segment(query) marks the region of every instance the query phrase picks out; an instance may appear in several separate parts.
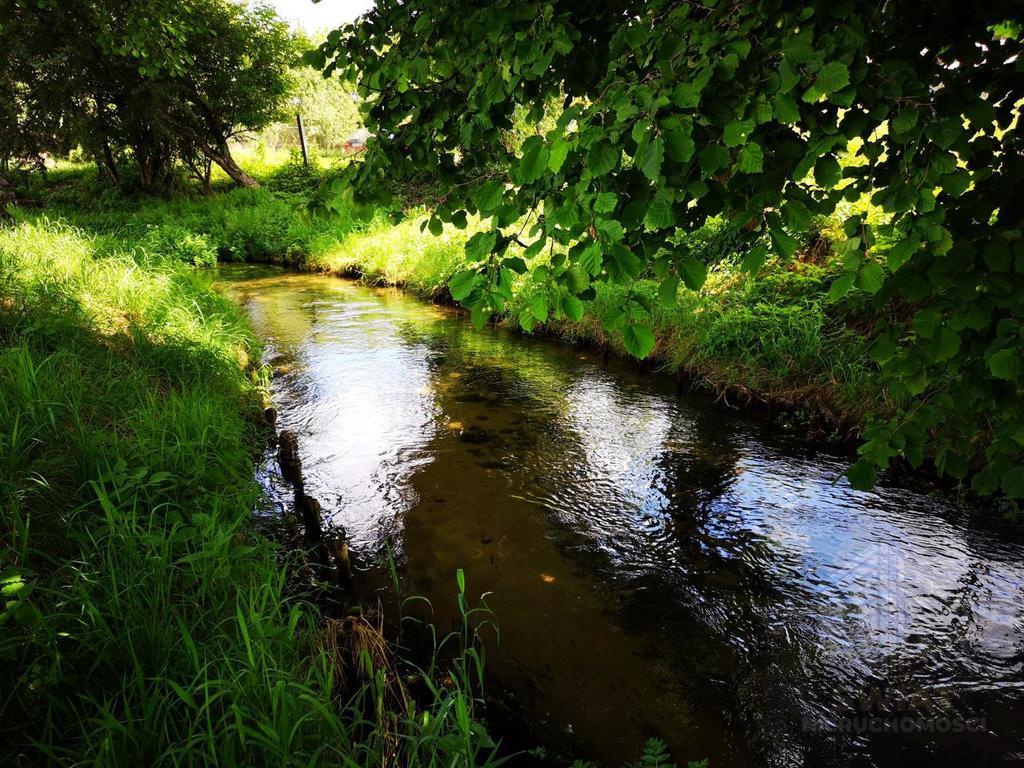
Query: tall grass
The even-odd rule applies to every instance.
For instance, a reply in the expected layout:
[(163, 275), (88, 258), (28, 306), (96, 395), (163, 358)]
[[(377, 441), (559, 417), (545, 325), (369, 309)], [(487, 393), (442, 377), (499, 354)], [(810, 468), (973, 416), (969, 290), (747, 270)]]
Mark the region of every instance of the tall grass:
[[(865, 341), (827, 299), (827, 287), (839, 268), (826, 254), (788, 264), (771, 261), (754, 277), (739, 270), (732, 237), (720, 222), (710, 221), (702, 230), (686, 235), (686, 247), (710, 266), (710, 279), (701, 291), (680, 290), (672, 306), (659, 303), (655, 279), (640, 279), (628, 288), (601, 283), (584, 319), (576, 324), (553, 319), (539, 330), (626, 354), (621, 332), (605, 330), (605, 322), (629, 300), (636, 300), (634, 318), (654, 328), (657, 343), (652, 357), (668, 371), (682, 370), (717, 390), (737, 389), (752, 396), (801, 407), (853, 424), (888, 407), (875, 384), (875, 368), (865, 353)], [(92, 232), (151, 249), (154, 243), (184, 260), (204, 265), (212, 259), (274, 262), (317, 271), (356, 276), (372, 284), (399, 285), (428, 298), (447, 298), (447, 280), (466, 265), (462, 247), (470, 231), (447, 227), (439, 238), (421, 230), (425, 211), (413, 208), (397, 226), (380, 217), (360, 224), (344, 211), (329, 220), (303, 214), (309, 190), (330, 171), (289, 165), (262, 168), (263, 190), (230, 190), (210, 198), (177, 196), (167, 199), (141, 198), (116, 207), (108, 204), (90, 172), (64, 170), (40, 193), (59, 215)], [(512, 326), (535, 293), (546, 290), (525, 276), (515, 279), (512, 303), (502, 321)], [(827, 235), (831, 222), (818, 222), (817, 226)]]
[[(253, 419), (260, 403), (257, 346), (238, 309), (213, 293), (178, 259), (42, 218), (0, 230), (0, 744), (0, 764), (159, 765), (496, 765), (495, 746), (477, 720), (478, 686), (464, 662), (445, 665), (454, 685), (431, 687), (427, 698), (415, 705), (402, 690), (402, 662), (380, 651), (380, 634), (361, 620), (327, 624), (289, 587), (287, 559), (251, 528), (251, 511), (258, 494), (251, 467), (261, 437)], [(450, 659), (480, 659), (474, 636), (469, 634)]]

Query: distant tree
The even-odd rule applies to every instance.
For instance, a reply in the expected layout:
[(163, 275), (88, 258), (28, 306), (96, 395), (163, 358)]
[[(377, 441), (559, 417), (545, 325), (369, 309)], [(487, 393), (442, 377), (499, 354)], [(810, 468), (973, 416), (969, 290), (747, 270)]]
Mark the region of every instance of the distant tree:
[(284, 24), (269, 7), (250, 7), (227, 0), (207, 0), (194, 4), (182, 19), (185, 30), (180, 41), (183, 64), (176, 72), (167, 71), (152, 78), (153, 82), (175, 94), (169, 116), (183, 139), (216, 164), (237, 183), (243, 186), (255, 186), (256, 182), (238, 166), (231, 155), (229, 140), (240, 134), (259, 130), (279, 118), (290, 84), (289, 67), (297, 62), (298, 54), (295, 40)]
[[(42, 167), (42, 153), (60, 148), (68, 134), (66, 118), (70, 111), (55, 107), (62, 99), (60, 85), (48, 71), (39, 71), (33, 56), (34, 47), (13, 23), (14, 19), (7, 13), (0, 13), (0, 172), (6, 172), (15, 166)], [(0, 9), (4, 8), (4, 0), (0, 0)]]
[(239, 185), (252, 186), (257, 183), (237, 165), (230, 152), (229, 140), (241, 133), (260, 129), (276, 117), (288, 85), (287, 69), (297, 61), (293, 36), (269, 8), (221, 0), (0, 0), (4, 22), (0, 29), (0, 47), (11, 52), (13, 79), (25, 94), (17, 112), (22, 136), (31, 140), (32, 114), (60, 128), (61, 137), (81, 144), (114, 181), (120, 176), (115, 157), (122, 150), (128, 150), (135, 160), (143, 187), (165, 184), (172, 178), (174, 161), (185, 158), (189, 167), (202, 168), (197, 155), (216, 163)]

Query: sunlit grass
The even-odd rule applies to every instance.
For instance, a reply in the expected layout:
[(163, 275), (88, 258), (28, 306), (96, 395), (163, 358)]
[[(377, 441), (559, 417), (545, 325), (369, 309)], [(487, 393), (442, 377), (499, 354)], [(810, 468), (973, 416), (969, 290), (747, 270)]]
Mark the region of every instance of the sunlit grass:
[[(874, 387), (874, 368), (864, 352), (864, 341), (826, 299), (828, 283), (839, 271), (825, 250), (810, 260), (786, 264), (770, 261), (757, 277), (741, 273), (730, 236), (719, 222), (710, 222), (703, 230), (689, 235), (689, 247), (711, 266), (708, 284), (699, 292), (681, 289), (674, 305), (666, 307), (657, 302), (657, 282), (644, 278), (628, 287), (600, 284), (583, 320), (573, 324), (554, 319), (540, 330), (625, 353), (621, 331), (606, 331), (603, 322), (629, 298), (642, 298), (649, 307), (634, 318), (653, 327), (657, 341), (653, 356), (662, 368), (681, 370), (717, 389), (736, 387), (754, 397), (797, 406), (804, 403), (841, 421), (857, 424), (868, 414), (888, 407)], [(430, 298), (446, 298), (449, 277), (467, 266), (461, 247), (478, 222), (461, 231), (447, 225), (439, 238), (421, 229), (427, 212), (414, 208), (400, 224), (392, 224), (380, 216), (369, 222), (357, 222), (344, 211), (330, 219), (306, 215), (304, 202), (316, 178), (294, 164), (273, 167), (273, 160), (259, 170), (268, 187), (260, 190), (231, 190), (210, 198), (177, 196), (167, 200), (143, 199), (135, 203), (130, 217), (121, 209), (104, 206), (99, 210), (75, 201), (83, 183), (57, 184), (56, 202), (67, 201), (60, 211), (91, 231), (106, 232), (141, 243), (179, 239), (194, 232), (222, 258), (274, 262), (335, 274), (357, 276), (371, 284), (398, 285)], [(536, 293), (548, 290), (525, 277), (515, 279), (512, 303), (502, 321), (515, 326), (520, 311)], [(822, 245), (841, 235), (840, 218), (815, 223)], [(195, 240), (181, 255), (199, 262)]]
[(4, 764), (147, 765), (487, 765), (495, 762), (493, 745), (475, 717), (481, 649), (469, 628), (449, 642), (442, 665), (455, 684), (429, 687), (429, 697), (415, 705), (402, 691), (401, 660), (370, 657), (351, 638), (381, 636), (323, 624), (310, 604), (290, 595), (287, 559), (252, 529), (251, 513), (259, 492), (251, 471), (261, 438), (252, 418), (260, 409), (257, 345), (239, 309), (207, 288), (190, 265), (109, 233), (89, 233), (66, 223), (39, 218), (0, 230), (0, 670), (0, 759)]

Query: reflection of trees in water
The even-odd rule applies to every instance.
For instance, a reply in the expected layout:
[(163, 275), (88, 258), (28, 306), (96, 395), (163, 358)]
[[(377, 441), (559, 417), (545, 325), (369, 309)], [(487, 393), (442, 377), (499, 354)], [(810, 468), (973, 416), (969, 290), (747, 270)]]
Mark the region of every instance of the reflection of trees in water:
[(844, 751), (843, 740), (804, 731), (804, 713), (830, 694), (812, 682), (817, 635), (812, 620), (817, 611), (798, 582), (789, 578), (791, 559), (785, 545), (743, 525), (741, 518), (720, 512), (736, 502), (730, 496), (744, 453), (735, 421), (712, 408), (686, 408), (674, 421), (658, 460), (666, 523), (659, 539), (650, 543), (658, 551), (658, 565), (635, 579), (623, 601), (623, 615), (649, 639), (651, 650), (694, 695), (727, 714), (728, 727), (764, 761), (797, 761), (810, 750), (835, 758)]
[(671, 422), (656, 457), (659, 524), (632, 545), (644, 564), (618, 591), (622, 620), (642, 638), (653, 663), (685, 690), (686, 696), (723, 715), (723, 725), (732, 735), (729, 739), (766, 761), (799, 754), (800, 724), (795, 700), (799, 698), (800, 657), (785, 629), (772, 623), (773, 607), (794, 598), (779, 581), (774, 543), (744, 528), (723, 529), (716, 521), (716, 505), (728, 504), (728, 494), (737, 477), (743, 450), (734, 421), (716, 408), (682, 406), (673, 410)]
[[(628, 593), (644, 593), (647, 576), (669, 569), (681, 546), (690, 546), (706, 506), (729, 488), (740, 453), (729, 434), (711, 423), (714, 413), (681, 413), (671, 399), (635, 386), (640, 379), (626, 374), (622, 378), (562, 355), (546, 354), (544, 347), (521, 345), (506, 352), (497, 342), (465, 348), (459, 334), (445, 331), (416, 335), (429, 351), (435, 396), (442, 411), (466, 430), (476, 430), (474, 418), (489, 411), (483, 433), (492, 432), (492, 438), (467, 450), (478, 452), (482, 467), (497, 458), (512, 475), (510, 492), (521, 496), (545, 515), (545, 534), (590, 585), (598, 577), (606, 608), (614, 607), (614, 591), (629, 609)], [(714, 742), (721, 730), (720, 706), (708, 706), (717, 694), (707, 684), (709, 668), (729, 675), (737, 666), (729, 660), (702, 668), (701, 655), (714, 654), (723, 638), (705, 634), (702, 649), (688, 657), (692, 663), (684, 678), (703, 682), (691, 687), (685, 709), (701, 710), (690, 722), (672, 722), (673, 710), (661, 697), (674, 698), (681, 675), (663, 665), (656, 677), (661, 692), (648, 691), (644, 710), (633, 715), (671, 740), (706, 720), (704, 739)], [(643, 645), (662, 633), (652, 619), (668, 610), (680, 625), (688, 623), (663, 590), (656, 593), (661, 604), (631, 627), (628, 609), (618, 624)], [(642, 679), (628, 684), (648, 690)], [(681, 755), (689, 745), (677, 742)], [(719, 740), (714, 749), (729, 749)], [(658, 664), (653, 654), (645, 663)]]
[[(915, 501), (908, 493), (875, 500), (841, 498), (861, 521), (875, 524), (867, 529), (832, 528), (827, 516), (851, 512), (827, 494), (807, 503), (823, 505), (788, 531), (783, 508), (775, 510), (773, 523), (785, 533), (820, 535), (803, 546), (735, 525), (743, 518), (716, 514), (715, 499), (728, 488), (720, 483), (717, 462), (666, 454), (660, 461), (666, 480), (674, 544), (665, 548), (666, 568), (650, 573), (630, 596), (626, 609), (633, 620), (673, 638), (662, 650), (686, 679), (718, 682), (754, 747), (761, 755), (794, 755), (825, 764), (843, 763), (853, 754), (885, 754), (915, 760), (938, 749), (953, 763), (971, 763), (971, 756), (1007, 747), (1006, 733), (1020, 735), (1019, 702), (1009, 706), (1010, 696), (987, 690), (964, 693), (964, 687), (993, 674), (993, 660), (977, 644), (979, 606), (991, 602), (992, 539), (965, 546), (972, 534), (944, 524), (933, 509), (908, 510)], [(1016, 711), (1018, 718), (999, 740), (953, 734), (846, 734), (838, 732), (842, 718), (864, 713), (856, 702), (867, 691), (883, 691), (889, 709), (924, 718), (955, 715), (968, 719), (992, 704), (1000, 712)], [(824, 589), (815, 586), (812, 557), (824, 557), (834, 580)], [(878, 592), (843, 594), (856, 569)], [(694, 433), (705, 441), (721, 429), (713, 420), (705, 425), (693, 424)], [(857, 538), (879, 557), (857, 564)], [(1001, 622), (1019, 625), (1021, 610), (1018, 601)], [(788, 471), (784, 457), (769, 472)], [(871, 624), (872, 610), (880, 611), (878, 626)], [(723, 511), (738, 501), (726, 499), (718, 508)], [(1004, 572), (995, 582), (1015, 581)], [(874, 607), (865, 599), (882, 600), (883, 606)], [(1012, 643), (1020, 653), (1020, 633)]]
[[(297, 355), (316, 333), (325, 341), (351, 327), (369, 346), (390, 344), (425, 367), (427, 394), (450, 427), (435, 433), (423, 453), (442, 466), (455, 445), (459, 477), (449, 477), (444, 467), (419, 465), (405, 481), (436, 510), (448, 503), (435, 489), (497, 471), (508, 481), (500, 493), (516, 495), (543, 519), (544, 534), (588, 584), (597, 584), (617, 623), (642, 647), (659, 688), (672, 688), (701, 709), (718, 738), (777, 762), (843, 763), (851, 751), (916, 755), (936, 744), (953, 756), (967, 742), (937, 735), (859, 738), (804, 730), (803, 717), (820, 726), (832, 723), (864, 688), (931, 693), (930, 703), (970, 715), (986, 708), (1004, 739), (1022, 732), (1012, 686), (993, 692), (998, 683), (1020, 681), (1022, 601), (1003, 608), (1007, 637), (994, 652), (979, 636), (992, 629), (978, 613), (994, 586), (1006, 588), (1007, 574), (990, 574), (1001, 562), (992, 533), (945, 522), (952, 547), (963, 552), (952, 577), (934, 589), (951, 618), (933, 622), (920, 637), (899, 637), (891, 659), (866, 667), (858, 630), (868, 642), (893, 626), (866, 627), (863, 606), (841, 594), (842, 584), (815, 592), (803, 556), (819, 554), (849, 570), (849, 532), (828, 525), (831, 497), (811, 517), (828, 541), (803, 546), (762, 531), (806, 533), (807, 520), (789, 525), (779, 508), (766, 529), (747, 524), (736, 482), (747, 451), (743, 428), (717, 408), (683, 405), (660, 393), (657, 383), (578, 362), (572, 350), (470, 330), (465, 320), (356, 294), (361, 314), (338, 323), (337, 291), (296, 290), (283, 281), (278, 288), (257, 287), (246, 298), (256, 326), (278, 353)], [(869, 536), (917, 534), (935, 509), (904, 519), (892, 511), (909, 502), (898, 494), (849, 503), (867, 520), (889, 515)], [(788, 471), (787, 453), (776, 455), (758, 455), (768, 474), (752, 468), (749, 475), (770, 497), (774, 473)], [(991, 678), (993, 686), (929, 689), (934, 680), (981, 681)], [(402, 524), (391, 516), (381, 521), (378, 552)], [(911, 576), (941, 565), (941, 553), (910, 565)], [(1019, 546), (1005, 552), (1007, 563), (1019, 562)], [(418, 533), (429, 546), (433, 531)]]

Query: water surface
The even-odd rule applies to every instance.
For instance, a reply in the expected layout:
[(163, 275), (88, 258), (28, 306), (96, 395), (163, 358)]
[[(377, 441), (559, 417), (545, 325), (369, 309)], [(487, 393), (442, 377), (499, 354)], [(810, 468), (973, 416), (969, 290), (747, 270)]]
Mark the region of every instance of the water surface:
[[(455, 619), (455, 569), (465, 568), (470, 593), (486, 593), (501, 627), (500, 645), (489, 647), (489, 666), (505, 701), (537, 723), (535, 737), (608, 764), (636, 758), (646, 737), (664, 738), (678, 761), (708, 757), (714, 766), (1024, 765), (1024, 540), (944, 496), (889, 483), (869, 493), (853, 491), (841, 477), (848, 458), (811, 449), (763, 419), (728, 410), (700, 394), (677, 395), (673, 381), (563, 345), (493, 330), (474, 332), (461, 315), (393, 291), (255, 265), (221, 267), (217, 281), (246, 308), (266, 345), (281, 428), (297, 432), (308, 491), (320, 501), (332, 522), (345, 528), (367, 584), (383, 583), (378, 564), (390, 540), (409, 592), (429, 597), (442, 627)], [(283, 506), (289, 501), (269, 453), (260, 474), (271, 500)]]

